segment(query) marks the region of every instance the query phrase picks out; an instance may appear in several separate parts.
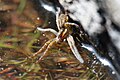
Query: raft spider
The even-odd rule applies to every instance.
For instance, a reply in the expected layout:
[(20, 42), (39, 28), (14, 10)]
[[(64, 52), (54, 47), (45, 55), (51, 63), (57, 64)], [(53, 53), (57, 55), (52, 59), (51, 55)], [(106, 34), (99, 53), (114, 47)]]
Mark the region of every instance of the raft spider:
[(60, 13), (60, 8), (58, 8), (58, 10), (56, 14), (56, 21), (57, 27), (59, 31), (58, 32), (53, 29), (47, 28), (48, 29), (44, 29), (37, 27), (38, 30), (44, 32), (49, 31), (55, 34), (56, 36), (57, 37), (53, 39), (48, 41), (43, 45), (41, 49), (34, 54), (33, 53), (33, 57), (34, 57), (43, 51), (44, 51), (42, 55), (37, 62), (38, 62), (45, 56), (47, 52), (50, 48), (52, 45), (62, 42), (66, 39), (75, 57), (82, 63), (84, 62), (84, 61), (78, 51), (75, 45), (75, 43), (73, 37), (71, 35), (72, 33), (71, 26), (75, 26), (80, 27), (78, 25), (74, 23), (68, 22), (68, 15), (65, 13), (66, 14)]

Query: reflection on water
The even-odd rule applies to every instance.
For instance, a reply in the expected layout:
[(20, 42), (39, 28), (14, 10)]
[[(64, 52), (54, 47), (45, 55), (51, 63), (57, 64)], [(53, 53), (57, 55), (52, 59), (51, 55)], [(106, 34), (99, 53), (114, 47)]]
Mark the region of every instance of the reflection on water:
[(40, 2), (42, 7), (48, 11), (50, 11), (54, 13), (55, 15), (56, 12), (54, 7), (52, 3), (51, 4), (47, 4), (49, 3), (44, 0), (39, 0), (39, 2)]
[(112, 74), (117, 74), (115, 75), (119, 78), (117, 79), (120, 79), (120, 77), (118, 73), (113, 65), (110, 61), (105, 58), (101, 57), (94, 47), (91, 45), (86, 44), (82, 44), (82, 46), (80, 46), (88, 50), (94, 55), (95, 55), (100, 62), (105, 66), (107, 66), (112, 69), (111, 75)]

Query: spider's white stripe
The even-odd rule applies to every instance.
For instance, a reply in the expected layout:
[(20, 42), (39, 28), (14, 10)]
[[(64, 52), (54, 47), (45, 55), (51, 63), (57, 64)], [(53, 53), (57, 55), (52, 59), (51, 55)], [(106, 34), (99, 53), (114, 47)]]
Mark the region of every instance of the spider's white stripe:
[(53, 29), (49, 28), (45, 29), (38, 27), (37, 28), (38, 30), (42, 32), (44, 32), (48, 31), (54, 33), (57, 37), (58, 33), (58, 32)]
[(75, 43), (73, 38), (70, 34), (67, 38), (68, 43), (75, 57), (82, 63), (84, 63), (84, 61), (78, 51), (75, 45)]

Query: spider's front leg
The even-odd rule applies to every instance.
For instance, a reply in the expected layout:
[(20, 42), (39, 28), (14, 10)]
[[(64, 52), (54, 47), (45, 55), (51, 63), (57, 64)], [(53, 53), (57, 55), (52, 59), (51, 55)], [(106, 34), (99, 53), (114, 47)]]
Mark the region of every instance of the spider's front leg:
[(63, 24), (65, 25), (63, 26), (67, 27), (76, 26), (78, 29), (79, 25), (74, 23), (68, 22), (67, 22)]
[(79, 27), (78, 25), (74, 23), (66, 22), (64, 25), (64, 27), (68, 29), (69, 33), (68, 37), (67, 38), (68, 43), (75, 57), (82, 63), (84, 63), (84, 61), (81, 55), (80, 55), (78, 50), (76, 46), (75, 47), (75, 42), (72, 36), (71, 37), (72, 31), (71, 29), (73, 28), (71, 28), (72, 26)]
[(71, 49), (71, 50), (76, 58), (82, 63), (84, 63), (84, 61), (81, 55), (80, 55), (78, 50), (76, 46), (75, 47), (75, 43), (73, 38), (70, 34), (67, 38), (68, 43)]

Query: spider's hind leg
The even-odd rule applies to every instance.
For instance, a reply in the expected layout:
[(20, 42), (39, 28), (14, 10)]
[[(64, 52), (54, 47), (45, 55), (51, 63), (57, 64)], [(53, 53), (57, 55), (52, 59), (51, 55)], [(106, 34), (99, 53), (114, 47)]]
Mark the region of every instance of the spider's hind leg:
[(45, 50), (48, 46), (53, 40), (50, 40), (48, 41), (43, 45), (41, 49), (38, 50), (40, 51), (38, 51), (31, 56), (34, 57), (36, 56)]
[[(36, 63), (40, 62), (43, 58), (44, 57), (48, 54), (47, 53), (49, 50), (54, 44), (55, 42), (56, 44), (56, 39), (52, 39), (52, 40), (47, 46), (45, 49), (45, 50), (41, 56), (37, 62), (36, 60)], [(36, 54), (37, 54), (37, 53), (36, 52)]]

